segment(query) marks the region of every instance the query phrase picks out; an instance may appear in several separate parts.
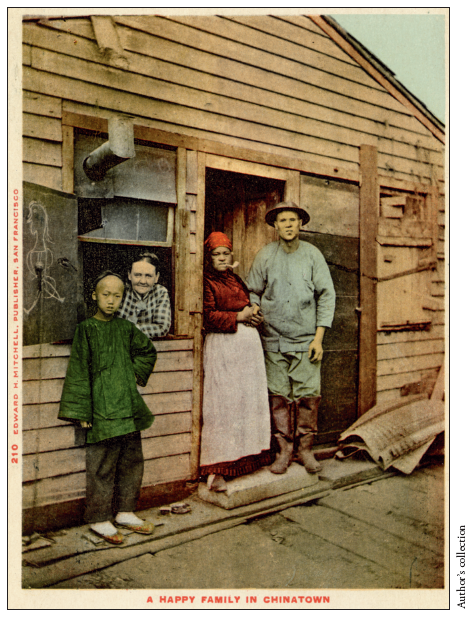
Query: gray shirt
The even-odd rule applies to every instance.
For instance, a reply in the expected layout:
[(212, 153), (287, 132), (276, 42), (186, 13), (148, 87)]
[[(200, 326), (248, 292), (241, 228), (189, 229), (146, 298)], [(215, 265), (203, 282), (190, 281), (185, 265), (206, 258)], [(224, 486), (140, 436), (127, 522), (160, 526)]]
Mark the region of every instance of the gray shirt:
[(291, 351), (307, 351), (310, 343), (313, 340), (317, 326), (331, 327), (335, 308), (335, 293), (329, 269), (321, 252), (309, 243), (301, 241), (297, 250), (292, 253), (286, 253), (278, 241), (268, 244), (259, 251), (255, 258), (248, 276), (248, 287), (250, 291), (250, 301), (260, 305), (265, 318), (262, 334), (263, 346), (266, 351), (280, 351), (284, 353)]

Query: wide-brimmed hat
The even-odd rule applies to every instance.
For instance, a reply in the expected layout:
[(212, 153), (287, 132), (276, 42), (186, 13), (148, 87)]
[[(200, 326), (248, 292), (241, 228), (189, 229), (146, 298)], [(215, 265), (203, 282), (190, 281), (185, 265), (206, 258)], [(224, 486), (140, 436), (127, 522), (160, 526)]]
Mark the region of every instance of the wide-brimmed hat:
[(306, 225), (310, 221), (310, 216), (308, 212), (304, 209), (298, 206), (294, 202), (288, 201), (286, 202), (281, 202), (272, 207), (266, 212), (265, 219), (267, 224), (273, 226), (277, 216), (279, 212), (286, 211), (293, 211), (297, 213), (301, 219), (302, 225)]

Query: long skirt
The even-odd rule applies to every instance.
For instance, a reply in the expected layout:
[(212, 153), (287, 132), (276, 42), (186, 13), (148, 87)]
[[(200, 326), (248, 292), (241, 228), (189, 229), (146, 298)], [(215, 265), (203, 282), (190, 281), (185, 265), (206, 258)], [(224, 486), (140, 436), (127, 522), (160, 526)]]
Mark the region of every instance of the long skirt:
[(252, 471), (271, 462), (270, 447), (271, 432), (267, 385), (264, 357), (258, 330), (238, 323), (237, 333), (211, 333), (207, 335), (204, 346), (204, 370), (203, 423), (201, 447), (201, 475), (216, 473), (229, 476), (238, 476)]

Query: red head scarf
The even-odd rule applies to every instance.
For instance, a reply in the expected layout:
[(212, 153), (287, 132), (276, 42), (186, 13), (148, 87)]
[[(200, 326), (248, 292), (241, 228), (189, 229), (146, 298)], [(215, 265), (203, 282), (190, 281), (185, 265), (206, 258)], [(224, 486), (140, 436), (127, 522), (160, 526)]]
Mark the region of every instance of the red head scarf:
[(208, 237), (204, 243), (204, 245), (207, 251), (210, 252), (221, 246), (229, 248), (232, 252), (232, 244), (228, 237), (222, 232), (212, 232)]

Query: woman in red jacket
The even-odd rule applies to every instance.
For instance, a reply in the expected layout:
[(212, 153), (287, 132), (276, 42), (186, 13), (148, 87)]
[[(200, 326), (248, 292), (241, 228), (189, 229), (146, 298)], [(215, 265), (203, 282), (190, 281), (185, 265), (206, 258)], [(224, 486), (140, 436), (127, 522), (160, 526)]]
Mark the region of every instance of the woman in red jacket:
[(250, 473), (262, 466), (270, 464), (270, 417), (264, 357), (257, 326), (263, 321), (263, 316), (249, 303), (249, 293), (245, 284), (232, 270), (232, 244), (226, 235), (221, 232), (212, 232), (205, 242), (206, 267), (204, 274), (204, 323), (206, 334), (204, 349), (204, 373), (203, 424), (201, 450), (201, 475), (208, 477), (207, 484), (211, 490), (226, 491), (226, 479)]

